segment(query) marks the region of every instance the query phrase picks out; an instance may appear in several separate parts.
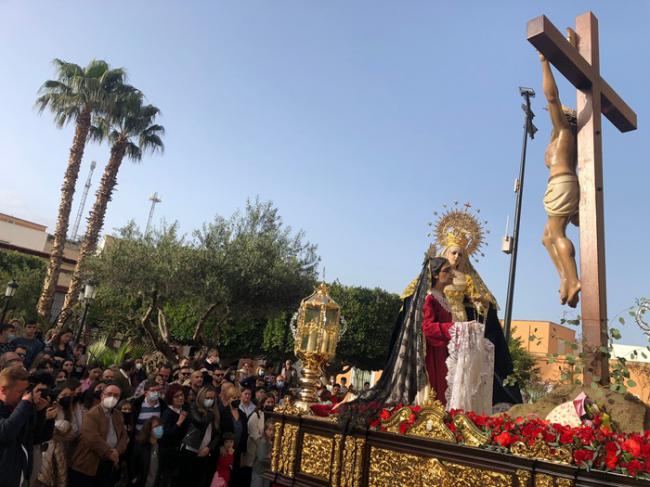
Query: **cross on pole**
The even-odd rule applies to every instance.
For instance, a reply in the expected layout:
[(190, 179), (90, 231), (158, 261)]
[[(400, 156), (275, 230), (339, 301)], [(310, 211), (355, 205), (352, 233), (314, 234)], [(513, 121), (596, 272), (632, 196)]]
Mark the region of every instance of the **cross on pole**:
[(602, 162), (601, 112), (623, 133), (637, 129), (637, 118), (635, 113), (600, 75), (600, 68), (597, 19), (591, 11), (576, 17), (576, 31), (569, 30), (570, 41), (566, 39), (547, 17), (541, 16), (529, 21), (527, 27), (527, 39), (541, 53), (577, 88), (577, 134), (578, 172), (580, 191), (579, 219), (580, 225), (580, 263), (582, 303), (581, 310), (583, 337), (583, 349), (586, 357), (592, 357), (592, 362), (585, 365), (583, 383), (588, 384), (593, 376), (599, 376), (601, 384), (609, 384), (609, 365), (607, 357), (599, 353), (600, 347), (608, 345), (605, 261), (603, 168)]

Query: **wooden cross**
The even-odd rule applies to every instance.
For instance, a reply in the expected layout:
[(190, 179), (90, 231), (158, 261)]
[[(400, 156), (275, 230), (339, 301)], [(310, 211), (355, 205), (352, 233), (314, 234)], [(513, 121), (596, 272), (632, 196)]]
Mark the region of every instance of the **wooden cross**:
[(580, 191), (579, 221), (580, 225), (580, 272), (582, 300), (581, 313), (583, 336), (583, 350), (593, 361), (584, 368), (584, 384), (590, 383), (593, 376), (599, 376), (601, 384), (609, 384), (609, 363), (607, 357), (598, 353), (608, 342), (605, 261), (604, 204), (602, 157), (601, 112), (623, 133), (637, 128), (637, 118), (635, 113), (601, 77), (600, 71), (598, 35), (598, 21), (591, 11), (576, 17), (576, 31), (569, 29), (569, 41), (544, 15), (533, 19), (527, 24), (527, 39), (541, 53), (577, 88), (577, 133), (578, 172)]

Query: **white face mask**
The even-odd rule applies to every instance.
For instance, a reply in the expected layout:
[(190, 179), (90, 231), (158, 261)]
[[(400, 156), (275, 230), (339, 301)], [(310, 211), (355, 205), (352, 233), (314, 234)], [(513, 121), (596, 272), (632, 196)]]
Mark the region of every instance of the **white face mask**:
[(204, 405), (206, 408), (210, 408), (212, 407), (214, 403), (214, 399), (205, 399), (204, 401)]
[(159, 392), (155, 391), (154, 391), (147, 394), (148, 401), (151, 403), (155, 403), (159, 400), (160, 396)]
[(102, 401), (102, 403), (103, 407), (110, 410), (114, 408), (117, 404), (118, 403), (118, 399), (114, 397), (110, 396), (109, 397), (105, 397)]
[(137, 370), (141, 370), (143, 365), (142, 363), (137, 363), (136, 362), (135, 367)]

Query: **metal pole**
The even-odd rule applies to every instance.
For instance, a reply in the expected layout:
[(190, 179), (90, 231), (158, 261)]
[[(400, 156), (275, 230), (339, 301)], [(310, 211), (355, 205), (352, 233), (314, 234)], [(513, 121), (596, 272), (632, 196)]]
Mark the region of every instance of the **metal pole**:
[(4, 323), (5, 317), (8, 310), (9, 305), (10, 297), (6, 296), (2, 311), (2, 314), (0, 320), (0, 324)]
[(89, 306), (89, 301), (87, 298), (84, 303), (84, 307), (76, 339), (76, 343), (79, 343), (83, 334)]
[(530, 98), (535, 96), (534, 90), (527, 88), (520, 88), (520, 93), (525, 99), (525, 104), (521, 105), (525, 113), (525, 119), (523, 137), (519, 177), (515, 183), (516, 201), (514, 220), (513, 237), (513, 242), (509, 274), (506, 307), (504, 321), (504, 333), (507, 343), (510, 339), (514, 290), (518, 247), (520, 224), (520, 219), (523, 193), (525, 169), (527, 146), (527, 141), (529, 136), (533, 140), (536, 129), (532, 122), (534, 115), (530, 106)]

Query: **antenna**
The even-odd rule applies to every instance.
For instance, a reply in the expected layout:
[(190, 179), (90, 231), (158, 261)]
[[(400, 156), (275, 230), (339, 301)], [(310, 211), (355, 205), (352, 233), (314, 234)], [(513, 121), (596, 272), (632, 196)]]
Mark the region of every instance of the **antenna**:
[(92, 175), (96, 167), (96, 161), (92, 161), (91, 164), (89, 173), (85, 184), (80, 203), (73, 227), (70, 240), (75, 241), (77, 237), (80, 224), (85, 205), (90, 187), (91, 187), (91, 181)]
[(159, 197), (157, 192), (156, 192), (150, 196), (149, 199), (152, 203), (151, 204), (150, 210), (146, 227), (144, 235), (146, 236), (148, 235), (151, 228), (151, 226), (153, 218), (154, 211), (156, 204), (162, 202), (162, 201)]

